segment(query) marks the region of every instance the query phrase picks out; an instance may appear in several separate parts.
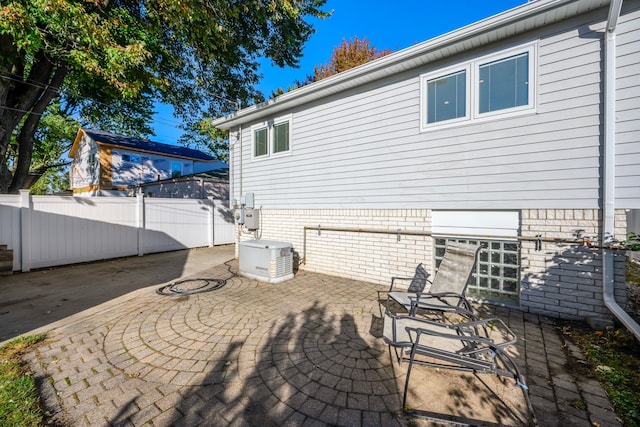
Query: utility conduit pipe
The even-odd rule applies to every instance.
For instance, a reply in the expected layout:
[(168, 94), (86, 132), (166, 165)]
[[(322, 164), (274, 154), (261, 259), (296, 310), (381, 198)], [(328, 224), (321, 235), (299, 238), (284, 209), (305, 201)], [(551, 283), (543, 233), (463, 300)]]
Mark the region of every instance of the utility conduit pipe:
[(355, 228), (343, 227), (325, 227), (319, 226), (303, 226), (303, 253), (302, 264), (306, 266), (307, 230), (315, 231), (320, 235), (321, 231), (328, 231), (362, 233), (397, 235), (400, 242), (400, 236), (418, 236), (452, 238), (477, 239), (506, 240), (514, 240), (535, 242), (537, 251), (541, 249), (541, 243), (572, 244), (579, 244), (590, 248), (602, 250), (603, 258), (603, 297), (605, 305), (616, 317), (622, 323), (640, 340), (640, 326), (615, 302), (614, 291), (613, 250), (619, 249), (612, 244), (613, 231), (606, 233), (608, 245), (593, 245), (589, 239), (585, 238), (568, 239), (543, 237), (542, 235), (533, 236), (511, 236), (456, 234), (452, 233), (442, 234), (419, 231), (403, 230)]
[(542, 237), (542, 235), (530, 236), (481, 235), (446, 233), (447, 234), (419, 231), (403, 230), (355, 228), (343, 227), (324, 227), (320, 225), (316, 226), (304, 226), (303, 245), (303, 254), (302, 263), (306, 264), (307, 230), (315, 231), (319, 234), (323, 231), (350, 232), (355, 233), (385, 234), (398, 236), (398, 242), (401, 236), (418, 236), (467, 239), (512, 240), (536, 242), (536, 250), (541, 249), (541, 243), (573, 244), (583, 245), (589, 248), (600, 249), (616, 249), (614, 245), (608, 246), (593, 245), (590, 239), (586, 238), (567, 239)]

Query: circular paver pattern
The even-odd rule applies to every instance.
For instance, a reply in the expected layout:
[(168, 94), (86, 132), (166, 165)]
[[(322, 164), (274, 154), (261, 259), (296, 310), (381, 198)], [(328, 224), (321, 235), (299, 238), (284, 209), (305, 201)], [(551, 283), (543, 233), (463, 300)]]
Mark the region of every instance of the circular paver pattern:
[(327, 313), (316, 306), (298, 315), (291, 315), (286, 319), (275, 322), (269, 334), (264, 334), (259, 344), (262, 358), (257, 365), (259, 375), (270, 391), (282, 401), (304, 402), (296, 405), (304, 416), (318, 418), (326, 405), (368, 411), (388, 411), (385, 401), (397, 408), (398, 403), (395, 376), (388, 364), (388, 354), (381, 340), (373, 341), (363, 337), (363, 322), (356, 321), (349, 313)]
[[(134, 310), (112, 323), (104, 342), (108, 360), (131, 377), (177, 386), (226, 384), (250, 380), (254, 385), (257, 378), (281, 401), (315, 401), (359, 409), (388, 411), (385, 401), (397, 407), (397, 389), (394, 372), (390, 369), (387, 349), (380, 339), (371, 334), (372, 313), (362, 309), (362, 301), (358, 302), (357, 314), (353, 313), (352, 301), (336, 299), (333, 305), (331, 295), (339, 292), (340, 285), (326, 286), (307, 295), (298, 289), (295, 295), (283, 295), (283, 287), (244, 281), (242, 288), (231, 281), (230, 285), (216, 291), (176, 298), (154, 296), (153, 310)], [(307, 416), (318, 417), (323, 404), (296, 405)]]
[(238, 356), (229, 352), (244, 341), (261, 320), (256, 312), (243, 307), (248, 304), (231, 288), (221, 295), (222, 289), (214, 292), (178, 297), (151, 296), (156, 300), (151, 310), (133, 311), (114, 322), (105, 338), (105, 347), (109, 360), (115, 361), (114, 365), (129, 375), (147, 380), (177, 385), (202, 384), (213, 384), (224, 381), (233, 358)]

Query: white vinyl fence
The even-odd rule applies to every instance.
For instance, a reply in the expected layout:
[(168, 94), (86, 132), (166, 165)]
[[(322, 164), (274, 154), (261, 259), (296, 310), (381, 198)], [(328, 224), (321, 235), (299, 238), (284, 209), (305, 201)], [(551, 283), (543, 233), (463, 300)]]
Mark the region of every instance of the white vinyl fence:
[(0, 244), (6, 244), (14, 253), (13, 269), (26, 272), (31, 269), (135, 255), (233, 243), (235, 238), (235, 226), (232, 213), (226, 200), (144, 198), (141, 194), (134, 198), (50, 196), (30, 196), (28, 190), (21, 190), (20, 195), (0, 195)]

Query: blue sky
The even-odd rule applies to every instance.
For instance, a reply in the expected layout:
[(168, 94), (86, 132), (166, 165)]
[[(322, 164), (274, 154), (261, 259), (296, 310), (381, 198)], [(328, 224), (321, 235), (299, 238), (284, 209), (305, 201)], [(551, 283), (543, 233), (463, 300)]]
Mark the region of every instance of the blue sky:
[[(314, 66), (328, 62), (334, 47), (338, 46), (344, 39), (351, 40), (356, 36), (369, 39), (372, 45), (379, 49), (399, 50), (457, 29), (524, 4), (527, 0), (451, 0), (447, 1), (419, 0), (412, 0), (393, 2), (377, 0), (362, 1), (348, 0), (328, 0), (323, 10), (333, 10), (332, 16), (324, 20), (311, 20), (317, 31), (306, 44), (299, 68), (283, 69), (271, 66), (268, 61), (263, 61), (261, 71), (264, 76), (257, 88), (268, 97), (272, 91), (280, 87), (285, 88), (296, 80), (303, 80), (305, 76), (312, 73)], [(173, 144), (181, 134), (177, 128), (179, 121), (173, 117), (171, 107), (159, 106), (158, 113), (154, 116), (156, 135), (153, 140)]]

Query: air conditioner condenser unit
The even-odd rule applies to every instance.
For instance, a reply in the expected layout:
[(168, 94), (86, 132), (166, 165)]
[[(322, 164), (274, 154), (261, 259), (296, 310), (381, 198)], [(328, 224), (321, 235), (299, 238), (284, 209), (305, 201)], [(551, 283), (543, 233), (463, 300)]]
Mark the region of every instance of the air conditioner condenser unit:
[(293, 270), (293, 260), (292, 245), (288, 243), (264, 240), (248, 240), (239, 243), (239, 275), (261, 281), (271, 283), (279, 283), (290, 279), (294, 277)]

